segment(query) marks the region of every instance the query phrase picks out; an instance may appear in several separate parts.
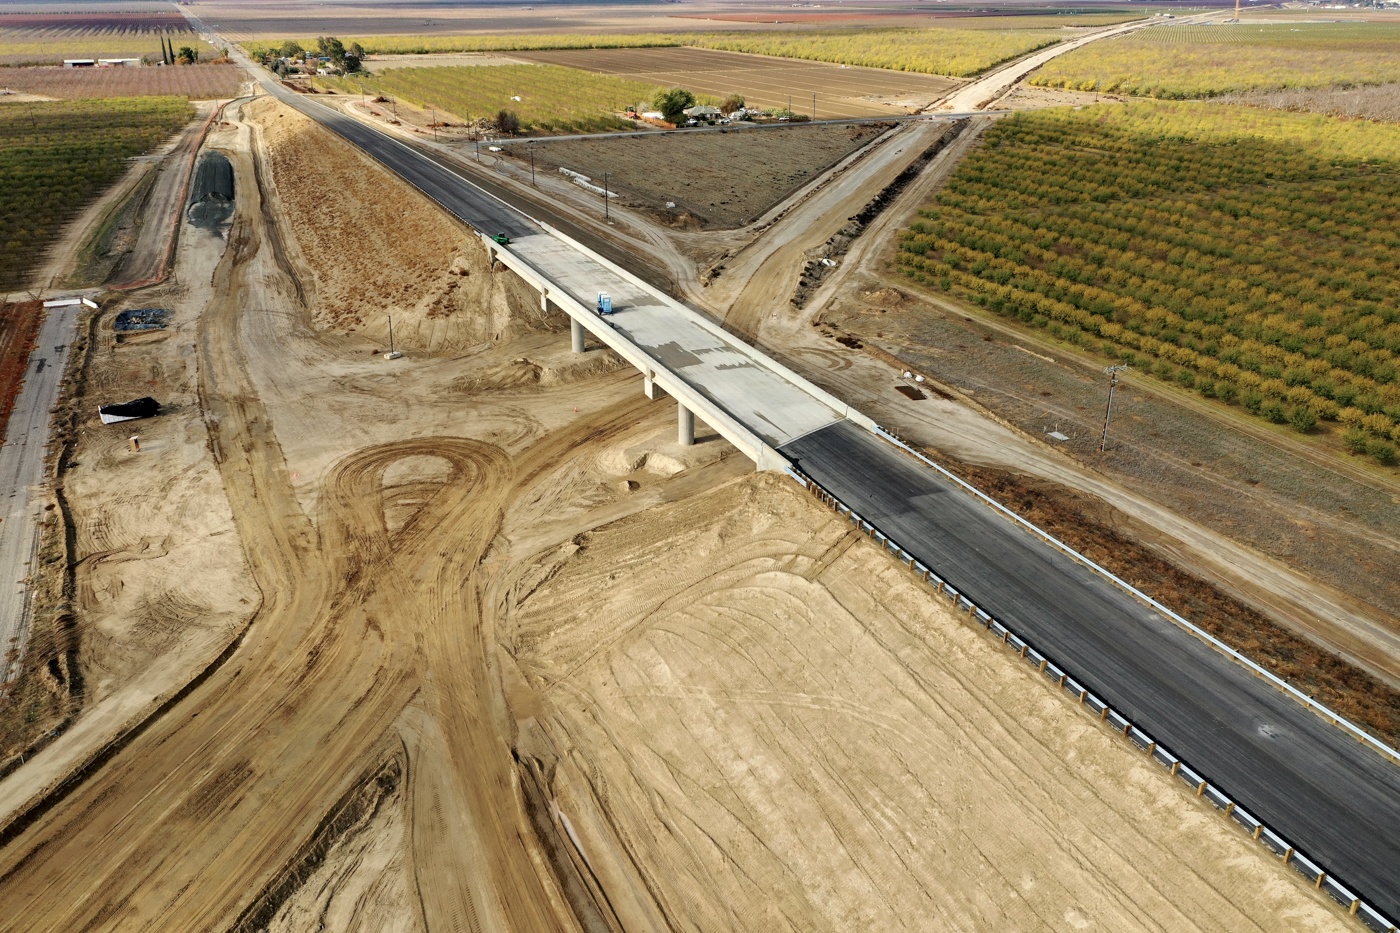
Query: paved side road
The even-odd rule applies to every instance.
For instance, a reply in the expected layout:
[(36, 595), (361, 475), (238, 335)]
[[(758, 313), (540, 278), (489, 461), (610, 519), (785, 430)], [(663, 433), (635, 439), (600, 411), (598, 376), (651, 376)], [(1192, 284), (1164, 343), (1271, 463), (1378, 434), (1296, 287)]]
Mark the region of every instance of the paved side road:
[(1391, 918), (1400, 917), (1400, 769), (1109, 581), (1012, 522), (912, 457), (848, 421), (818, 430), (778, 449), (801, 469), (989, 613), (1046, 654), (1189, 765)]
[[(43, 459), (48, 438), (49, 414), (56, 403), (80, 307), (49, 308), (35, 350), (31, 353), (24, 383), (13, 410), (0, 451), (0, 515), (4, 516), (0, 526), (0, 651), (6, 651), (17, 637), (22, 645), (29, 625), (29, 597), (24, 581), (30, 574), (30, 563), (36, 558), (39, 539), (36, 518), (42, 514), (43, 499), (31, 493), (43, 481)], [(17, 672), (6, 665), (0, 682), (9, 682)]]

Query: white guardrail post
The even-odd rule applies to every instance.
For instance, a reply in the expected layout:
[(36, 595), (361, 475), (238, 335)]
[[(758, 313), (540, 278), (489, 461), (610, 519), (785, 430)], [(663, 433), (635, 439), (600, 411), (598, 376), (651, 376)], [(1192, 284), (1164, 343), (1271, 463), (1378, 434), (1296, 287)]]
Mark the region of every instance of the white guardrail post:
[[(1400, 933), (1397, 925), (1328, 873), (1325, 868), (1283, 838), (1242, 807), (1219, 788), (1101, 698), (1097, 697), (1064, 667), (969, 600), (946, 581), (797, 467), (789, 465), (784, 471), (816, 498), (888, 551), (953, 604), (955, 609), (964, 609), (996, 639), (1077, 700), (1080, 705), (1180, 780), (1275, 854), (1377, 933)], [(920, 458), (966, 487), (965, 483), (925, 458)]]

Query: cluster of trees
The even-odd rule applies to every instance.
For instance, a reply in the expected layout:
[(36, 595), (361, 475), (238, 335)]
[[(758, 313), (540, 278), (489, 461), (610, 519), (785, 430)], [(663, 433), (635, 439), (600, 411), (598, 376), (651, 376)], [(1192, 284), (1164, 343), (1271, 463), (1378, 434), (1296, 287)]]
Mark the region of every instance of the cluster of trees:
[(1275, 25), (1247, 29), (1229, 26), (1160, 27), (1085, 46), (1047, 63), (1030, 78), (1030, 84), (1171, 99), (1199, 98), (1259, 88), (1287, 88), (1371, 84), (1400, 80), (1400, 59), (1395, 53), (1400, 32), (1393, 23)]
[(192, 106), (182, 97), (144, 98), (41, 102), (0, 106), (0, 292), (22, 288), (48, 246), (60, 233), (64, 224), (129, 168), (127, 160), (152, 150), (195, 116)]
[(1107, 353), (1167, 380), (1307, 432), (1323, 419), (1342, 423), (1346, 444), (1385, 463), (1395, 463), (1400, 428), (1400, 180), (1386, 161), (1314, 160), (1259, 138), (1211, 141), (1128, 133), (1088, 111), (1017, 115), (989, 132), (986, 146), (967, 158), (934, 206), (901, 235), (898, 263), (909, 277), (968, 294), (986, 307)]
[[(167, 65), (189, 65), (199, 63), (199, 52), (191, 46), (183, 46), (176, 50), (168, 37), (162, 35), (160, 38), (162, 62)], [(226, 57), (226, 49), (223, 56)]]
[(355, 73), (360, 71), (366, 54), (359, 42), (352, 42), (348, 47), (336, 37), (321, 36), (315, 39), (315, 50), (307, 50), (294, 40), (286, 40), (278, 47), (258, 47), (252, 54), (281, 75), (287, 74), (286, 60), (301, 61), (328, 58), (334, 71), (341, 73)]

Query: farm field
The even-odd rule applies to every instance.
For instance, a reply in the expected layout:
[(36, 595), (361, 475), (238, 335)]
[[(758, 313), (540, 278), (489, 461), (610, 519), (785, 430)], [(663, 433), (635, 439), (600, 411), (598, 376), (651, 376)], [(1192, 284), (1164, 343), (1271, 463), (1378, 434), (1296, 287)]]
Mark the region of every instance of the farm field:
[(569, 50), (517, 53), (515, 57), (619, 76), (654, 85), (682, 86), (698, 93), (720, 98), (739, 92), (750, 107), (786, 109), (790, 100), (797, 113), (811, 113), (812, 96), (815, 92), (817, 119), (894, 115), (925, 107), (955, 86), (955, 82), (942, 77), (748, 55), (696, 48), (662, 48), (605, 51)]
[(182, 98), (166, 97), (111, 100), (42, 102), (0, 108), (0, 292), (23, 287), (31, 270), (42, 260), (44, 249), (58, 236), (64, 223), (126, 170), (125, 160), (152, 150), (193, 117), (193, 108)]
[(1259, 88), (1302, 87), (1355, 84), (1375, 84), (1400, 80), (1400, 23), (1310, 23), (1258, 25), (1246, 22), (1242, 25), (1158, 27), (1093, 44), (1054, 59), (1030, 77), (1029, 84), (1175, 99), (1204, 97)]
[[(638, 134), (633, 136), (554, 142), (536, 148), (535, 159), (538, 172), (552, 172), (561, 167), (595, 177), (609, 170), (614, 187), (625, 197), (674, 222), (688, 215), (706, 227), (736, 227), (755, 220), (794, 189), (802, 185), (851, 152), (886, 131), (891, 124), (815, 125), (690, 134)], [(517, 145), (506, 150), (527, 165), (529, 156)], [(736, 165), (749, 166), (743, 173), (732, 170)], [(675, 202), (675, 209), (665, 209), (666, 202)]]
[[(370, 55), (448, 52), (666, 48), (684, 46), (933, 75), (964, 77), (974, 75), (992, 66), (1063, 40), (1068, 34), (1064, 28), (1009, 28), (989, 25), (976, 28), (939, 27), (915, 29), (812, 30), (803, 32), (651, 33), (602, 35), (428, 36), (365, 37), (342, 40), (359, 42)], [(281, 43), (245, 42), (245, 48), (256, 57)]]
[(614, 115), (631, 104), (650, 99), (656, 86), (613, 76), (587, 74), (563, 68), (530, 64), (492, 67), (438, 67), (397, 69), (371, 78), (318, 78), (318, 83), (344, 93), (359, 94), (361, 86), (372, 92), (399, 97), (421, 108), (431, 107), (453, 114), (464, 121), (493, 118), (502, 108), (516, 113), (525, 132), (561, 133), (633, 130), (633, 124)]
[[(567, 49), (618, 48), (680, 45), (686, 40), (685, 36), (656, 33), (609, 35), (583, 34), (432, 36), (423, 35), (342, 37), (343, 44), (359, 43), (369, 55), (406, 55), (448, 52), (479, 52), (542, 49)], [(285, 39), (278, 38), (273, 41), (249, 41), (243, 43), (245, 50), (256, 59), (280, 46)], [(302, 37), (296, 39), (303, 47), (314, 48), (315, 37)]]
[(1400, 122), (1400, 82), (1380, 85), (1366, 85), (1350, 87), (1297, 88), (1254, 91), (1225, 97), (1221, 101), (1287, 111), (1319, 113), (1331, 116), (1389, 122)]
[(1390, 162), (1400, 142), (1400, 127), (1212, 104), (1153, 104), (1021, 113), (989, 131), (986, 145), (965, 161), (942, 194), (902, 236), (897, 261), (906, 276), (955, 293), (1174, 384), (1308, 434), (1322, 426), (1354, 452), (1391, 466), (1400, 437), (1400, 384), (1395, 357), (1400, 348), (1400, 277), (1397, 273), (1395, 219), (1400, 208), (1400, 183)]
[(55, 64), (65, 58), (138, 57), (159, 54), (159, 37), (165, 35), (178, 45), (191, 45), (203, 52), (213, 51), (209, 46), (196, 40), (184, 17), (177, 13), (135, 12), (105, 13), (17, 13), (0, 16), (0, 65)]
[(210, 65), (199, 66), (81, 69), (68, 69), (60, 67), (41, 67), (14, 69), (4, 72), (3, 81), (11, 88), (28, 93), (64, 99), (178, 96), (194, 100), (231, 98), (236, 95), (242, 82), (242, 71), (237, 65)]
[(706, 37), (696, 42), (706, 48), (956, 77), (970, 77), (1002, 62), (1061, 41), (1066, 35), (1061, 29), (964, 29), (937, 27), (925, 29), (841, 30), (801, 33), (753, 33), (742, 35)]

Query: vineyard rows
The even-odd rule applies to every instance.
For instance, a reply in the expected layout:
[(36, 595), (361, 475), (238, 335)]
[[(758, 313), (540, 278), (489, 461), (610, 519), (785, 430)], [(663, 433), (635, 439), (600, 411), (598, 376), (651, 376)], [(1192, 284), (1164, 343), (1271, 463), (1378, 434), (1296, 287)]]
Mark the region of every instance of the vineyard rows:
[(1158, 27), (1088, 45), (1052, 60), (1033, 75), (1030, 84), (1174, 99), (1206, 97), (1258, 88), (1315, 87), (1339, 84), (1375, 84), (1400, 80), (1400, 23), (1309, 23), (1258, 26), (1247, 24), (1238, 25)]
[(212, 65), (165, 67), (67, 69), (49, 67), (16, 69), (4, 75), (9, 87), (32, 94), (68, 99), (155, 96), (181, 96), (195, 100), (233, 98), (237, 93), (242, 83), (242, 71), (237, 65)]
[(550, 65), (507, 65), (488, 67), (434, 67), (393, 69), (373, 78), (319, 78), (318, 82), (347, 94), (359, 94), (362, 87), (371, 93), (394, 96), (425, 109), (432, 107), (464, 120), (493, 119), (501, 109), (517, 113), (522, 130), (547, 133), (599, 132), (632, 129), (634, 124), (615, 116), (629, 105), (650, 100), (656, 88), (649, 84)]
[[(1173, 105), (1154, 105), (1158, 113), (1138, 121), (1111, 112), (1139, 108), (1103, 107), (1019, 114), (988, 131), (986, 145), (965, 160), (936, 201), (901, 235), (897, 262), (906, 276), (962, 294), (1002, 315), (1012, 316), (1181, 386), (1307, 433), (1321, 420), (1338, 421), (1348, 447), (1392, 465), (1400, 437), (1400, 230), (1400, 177), (1395, 174), (1400, 127), (1384, 127), (1391, 139), (1368, 160), (1320, 157), (1280, 141), (1229, 132), (1250, 109), (1200, 104), (1182, 114), (1177, 126), (1197, 126), (1214, 119), (1216, 133), (1196, 135), (1142, 132), (1142, 126), (1163, 124)], [(1298, 138), (1308, 138), (1320, 118), (1280, 114), (1279, 120), (1298, 120)]]
[(49, 102), (0, 106), (0, 291), (22, 288), (48, 246), (60, 235), (63, 225), (128, 169), (128, 160), (156, 148), (195, 115), (192, 106), (182, 98), (155, 98)]

